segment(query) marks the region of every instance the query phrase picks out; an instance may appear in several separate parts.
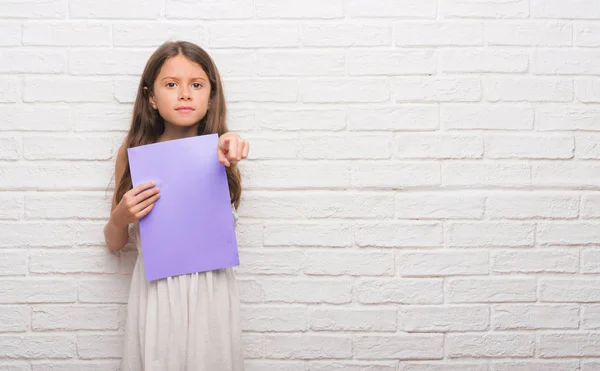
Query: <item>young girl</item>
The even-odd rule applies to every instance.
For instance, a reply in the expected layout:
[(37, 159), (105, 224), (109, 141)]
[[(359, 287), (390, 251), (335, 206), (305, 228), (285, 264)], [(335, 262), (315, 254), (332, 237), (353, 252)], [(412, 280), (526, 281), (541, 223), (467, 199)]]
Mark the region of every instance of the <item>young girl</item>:
[(142, 145), (210, 133), (219, 133), (218, 150), (219, 161), (226, 166), (233, 214), (240, 201), (241, 189), (240, 173), (235, 163), (248, 156), (249, 145), (236, 134), (227, 132), (225, 99), (218, 70), (207, 53), (197, 45), (187, 42), (168, 42), (159, 47), (148, 60), (141, 78), (134, 106), (132, 123), (128, 134), (117, 156), (115, 171), (116, 189), (109, 220), (104, 230), (107, 246), (114, 251), (120, 250), (128, 242), (128, 225), (133, 224), (138, 256), (131, 283), (121, 371), (234, 371), (243, 370), (238, 288), (232, 269), (227, 269), (177, 276), (150, 282), (145, 281), (143, 257), (140, 247), (139, 220), (150, 213), (161, 192), (152, 182), (133, 188), (126, 149)]

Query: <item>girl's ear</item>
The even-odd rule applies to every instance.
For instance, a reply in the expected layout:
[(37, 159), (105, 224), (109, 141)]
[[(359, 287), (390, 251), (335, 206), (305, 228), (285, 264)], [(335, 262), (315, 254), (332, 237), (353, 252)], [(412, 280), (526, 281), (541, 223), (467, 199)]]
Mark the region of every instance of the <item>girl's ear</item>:
[(144, 90), (145, 92), (148, 97), (150, 103), (153, 108), (154, 109), (156, 110), (157, 108), (155, 100), (153, 95), (151, 91), (145, 85)]

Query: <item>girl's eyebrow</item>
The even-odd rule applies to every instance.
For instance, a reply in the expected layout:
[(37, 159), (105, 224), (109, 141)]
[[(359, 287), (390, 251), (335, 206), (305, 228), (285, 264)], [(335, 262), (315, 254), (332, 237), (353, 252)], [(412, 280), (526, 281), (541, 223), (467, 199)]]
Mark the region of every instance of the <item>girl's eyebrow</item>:
[[(167, 76), (163, 78), (162, 77), (161, 81), (168, 79), (179, 80), (179, 78), (177, 77)], [(207, 80), (201, 77), (194, 77), (190, 79), (193, 80), (201, 80), (206, 82)]]

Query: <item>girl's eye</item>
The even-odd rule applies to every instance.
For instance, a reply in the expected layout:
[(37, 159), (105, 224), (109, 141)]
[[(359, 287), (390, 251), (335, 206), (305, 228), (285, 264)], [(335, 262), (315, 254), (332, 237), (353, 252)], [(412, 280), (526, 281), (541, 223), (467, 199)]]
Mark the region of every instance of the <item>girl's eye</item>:
[(176, 84), (174, 82), (170, 82), (165, 85), (168, 87), (175, 87)]
[(194, 83), (191, 85), (195, 88), (199, 88), (203, 86), (199, 83)]

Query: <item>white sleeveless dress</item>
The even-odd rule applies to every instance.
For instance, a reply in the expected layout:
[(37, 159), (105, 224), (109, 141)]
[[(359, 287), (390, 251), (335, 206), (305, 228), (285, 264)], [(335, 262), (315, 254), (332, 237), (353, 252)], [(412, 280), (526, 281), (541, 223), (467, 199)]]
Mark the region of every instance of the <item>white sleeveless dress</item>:
[[(124, 340), (124, 351), (120, 371), (242, 371), (244, 367), (241, 333), (239, 291), (234, 273), (231, 268), (179, 276), (148, 282), (146, 280), (139, 231), (139, 223), (134, 223), (134, 239), (139, 253), (133, 272), (128, 303), (126, 329)], [(237, 222), (237, 216), (234, 210), (234, 217)]]

